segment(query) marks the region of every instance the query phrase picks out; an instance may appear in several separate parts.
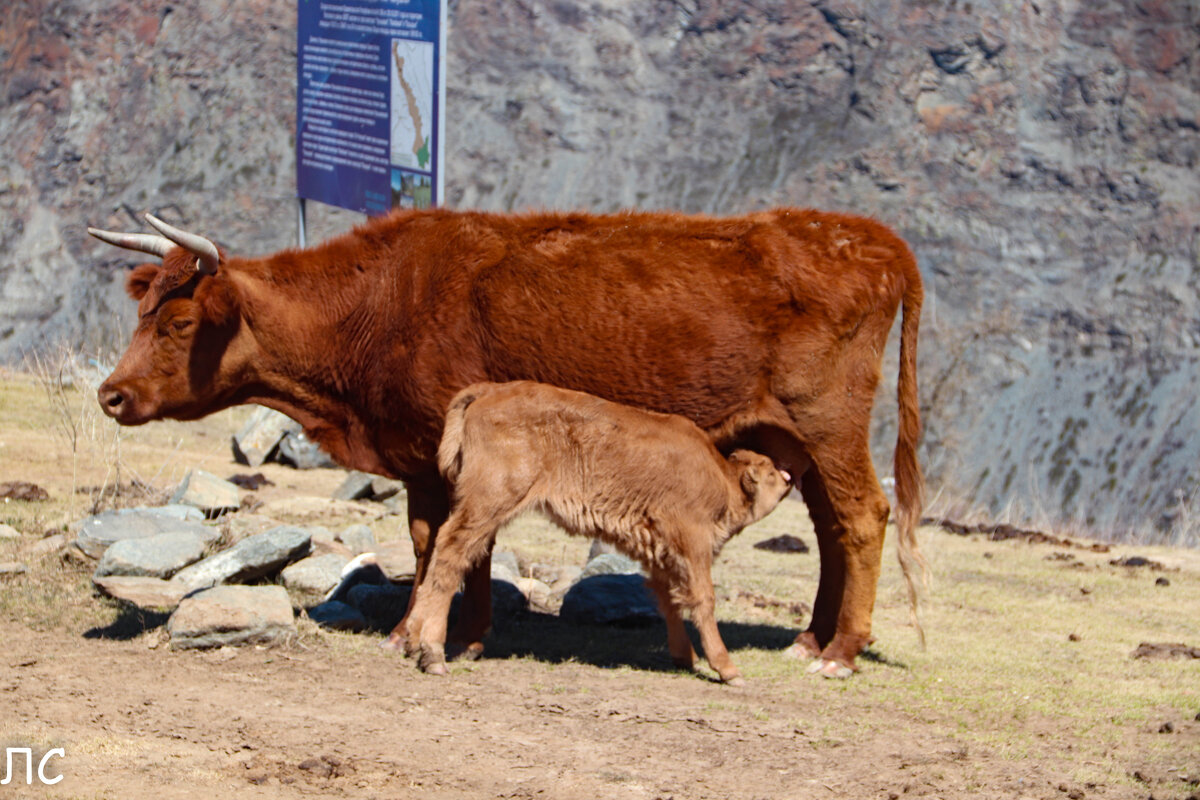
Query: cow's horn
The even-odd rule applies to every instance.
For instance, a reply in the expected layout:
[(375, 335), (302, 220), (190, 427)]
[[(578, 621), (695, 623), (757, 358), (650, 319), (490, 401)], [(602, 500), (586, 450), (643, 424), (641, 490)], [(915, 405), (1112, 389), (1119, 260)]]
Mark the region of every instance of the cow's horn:
[(145, 213), (145, 218), (148, 223), (166, 237), (197, 257), (196, 271), (206, 274), (214, 274), (217, 270), (219, 263), (219, 253), (217, 247), (209, 240), (201, 236), (181, 230), (162, 221), (149, 213)]
[(170, 240), (161, 236), (136, 233), (117, 233), (89, 227), (87, 230), (90, 235), (109, 244), (123, 248), (153, 255), (163, 258), (167, 253), (174, 246)]

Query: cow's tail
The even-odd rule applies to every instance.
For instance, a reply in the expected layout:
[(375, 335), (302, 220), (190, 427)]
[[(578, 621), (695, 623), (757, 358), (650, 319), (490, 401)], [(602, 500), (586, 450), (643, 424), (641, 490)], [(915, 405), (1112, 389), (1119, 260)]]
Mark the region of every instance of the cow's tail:
[(478, 392), (471, 387), (459, 393), (452, 401), (446, 415), (442, 439), (438, 451), (438, 464), (439, 470), (445, 480), (453, 486), (461, 472), (466, 408), (478, 398)]
[(920, 551), (916, 535), (923, 504), (924, 486), (922, 473), (917, 457), (917, 449), (921, 431), (921, 422), (918, 401), (916, 360), (919, 322), (923, 297), (923, 292), (919, 270), (911, 253), (906, 246), (904, 255), (907, 284), (903, 295), (898, 384), (898, 435), (894, 458), (894, 470), (898, 537), (897, 552), (909, 595), (910, 614), (923, 646), (926, 639), (917, 614), (921, 586), (929, 587), (929, 570), (926, 560)]

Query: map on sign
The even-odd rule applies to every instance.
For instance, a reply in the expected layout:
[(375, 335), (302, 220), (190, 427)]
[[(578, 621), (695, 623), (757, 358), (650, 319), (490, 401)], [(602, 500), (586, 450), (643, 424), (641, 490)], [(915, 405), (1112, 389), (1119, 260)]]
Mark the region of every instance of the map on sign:
[(391, 163), (397, 166), (429, 171), (432, 149), (433, 102), (435, 92), (434, 43), (393, 38), (390, 50), (391, 94)]

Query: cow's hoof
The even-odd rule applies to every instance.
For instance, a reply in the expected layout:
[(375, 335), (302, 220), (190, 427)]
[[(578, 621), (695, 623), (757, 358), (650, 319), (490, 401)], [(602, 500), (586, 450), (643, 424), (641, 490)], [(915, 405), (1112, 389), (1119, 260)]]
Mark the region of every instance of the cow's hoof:
[(484, 645), (480, 642), (474, 642), (464, 645), (460, 643), (449, 645), (448, 652), (448, 656), (450, 660), (463, 661), (476, 661), (482, 657), (484, 650)]
[(816, 659), (808, 666), (807, 671), (809, 674), (820, 673), (824, 678), (843, 679), (848, 678), (854, 673), (854, 669), (838, 662), (834, 660), (826, 659)]
[(786, 649), (783, 654), (785, 658), (792, 659), (798, 661), (808, 661), (819, 656), (819, 652), (816, 653), (810, 652), (809, 648), (800, 642), (796, 642)]
[(407, 637), (393, 632), (384, 640), (378, 645), (381, 649), (393, 652), (406, 653)]
[(739, 675), (735, 675), (729, 678), (723, 678), (722, 681), (725, 685), (732, 687), (743, 687), (747, 685), (745, 679)]

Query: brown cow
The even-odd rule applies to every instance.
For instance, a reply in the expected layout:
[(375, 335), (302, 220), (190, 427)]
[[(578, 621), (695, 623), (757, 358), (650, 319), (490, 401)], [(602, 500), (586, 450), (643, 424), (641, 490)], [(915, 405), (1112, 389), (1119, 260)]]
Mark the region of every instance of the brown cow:
[[(128, 350), (98, 392), (104, 411), (125, 425), (166, 417), (192, 419), (238, 403), (260, 403), (290, 415), (341, 464), (407, 481), (410, 525), (422, 578), (430, 539), (448, 513), (448, 497), (435, 465), (447, 404), (459, 390), (475, 382), (530, 379), (692, 419), (724, 452), (739, 446), (764, 453), (796, 478), (816, 527), (822, 569), (811, 622), (790, 652), (820, 658), (824, 674), (848, 674), (868, 638), (889, 508), (869, 455), (868, 428), (885, 342), (900, 305), (899, 431), (894, 460), (900, 556), (911, 591), (919, 558), (913, 530), (921, 508), (921, 476), (915, 453), (920, 427), (916, 390), (916, 344), (922, 292), (919, 270), (908, 247), (888, 228), (867, 218), (785, 208), (730, 218), (635, 212), (600, 215), (569, 213), (497, 214), (440, 210), (396, 212), (315, 247), (250, 259), (229, 257), (205, 239), (153, 222), (163, 235), (93, 233), (107, 241), (163, 258), (133, 270), (127, 286), (139, 305), (139, 321)], [(453, 638), (475, 652), (490, 621), (488, 558), (469, 575), (463, 620)], [(390, 641), (403, 641), (403, 621)]]
[(464, 390), (451, 402), (438, 455), (439, 467), (452, 491), (449, 520), (438, 530), (433, 555), (408, 620), (409, 652), (419, 649), (421, 669), (444, 675), (446, 620), (452, 598), (470, 567), (491, 551), (498, 529), (526, 510), (540, 509), (567, 532), (601, 539), (643, 563), (667, 623), (669, 649), (675, 664), (691, 670), (696, 656), (682, 623), (681, 610), (690, 610), (708, 662), (725, 682), (742, 683), (717, 629), (711, 569), (713, 559), (731, 536), (770, 513), (790, 490), (789, 476), (780, 473), (765, 455), (738, 449), (726, 461), (700, 429), (685, 418), (637, 409), (583, 393), (526, 381), (476, 384)]

